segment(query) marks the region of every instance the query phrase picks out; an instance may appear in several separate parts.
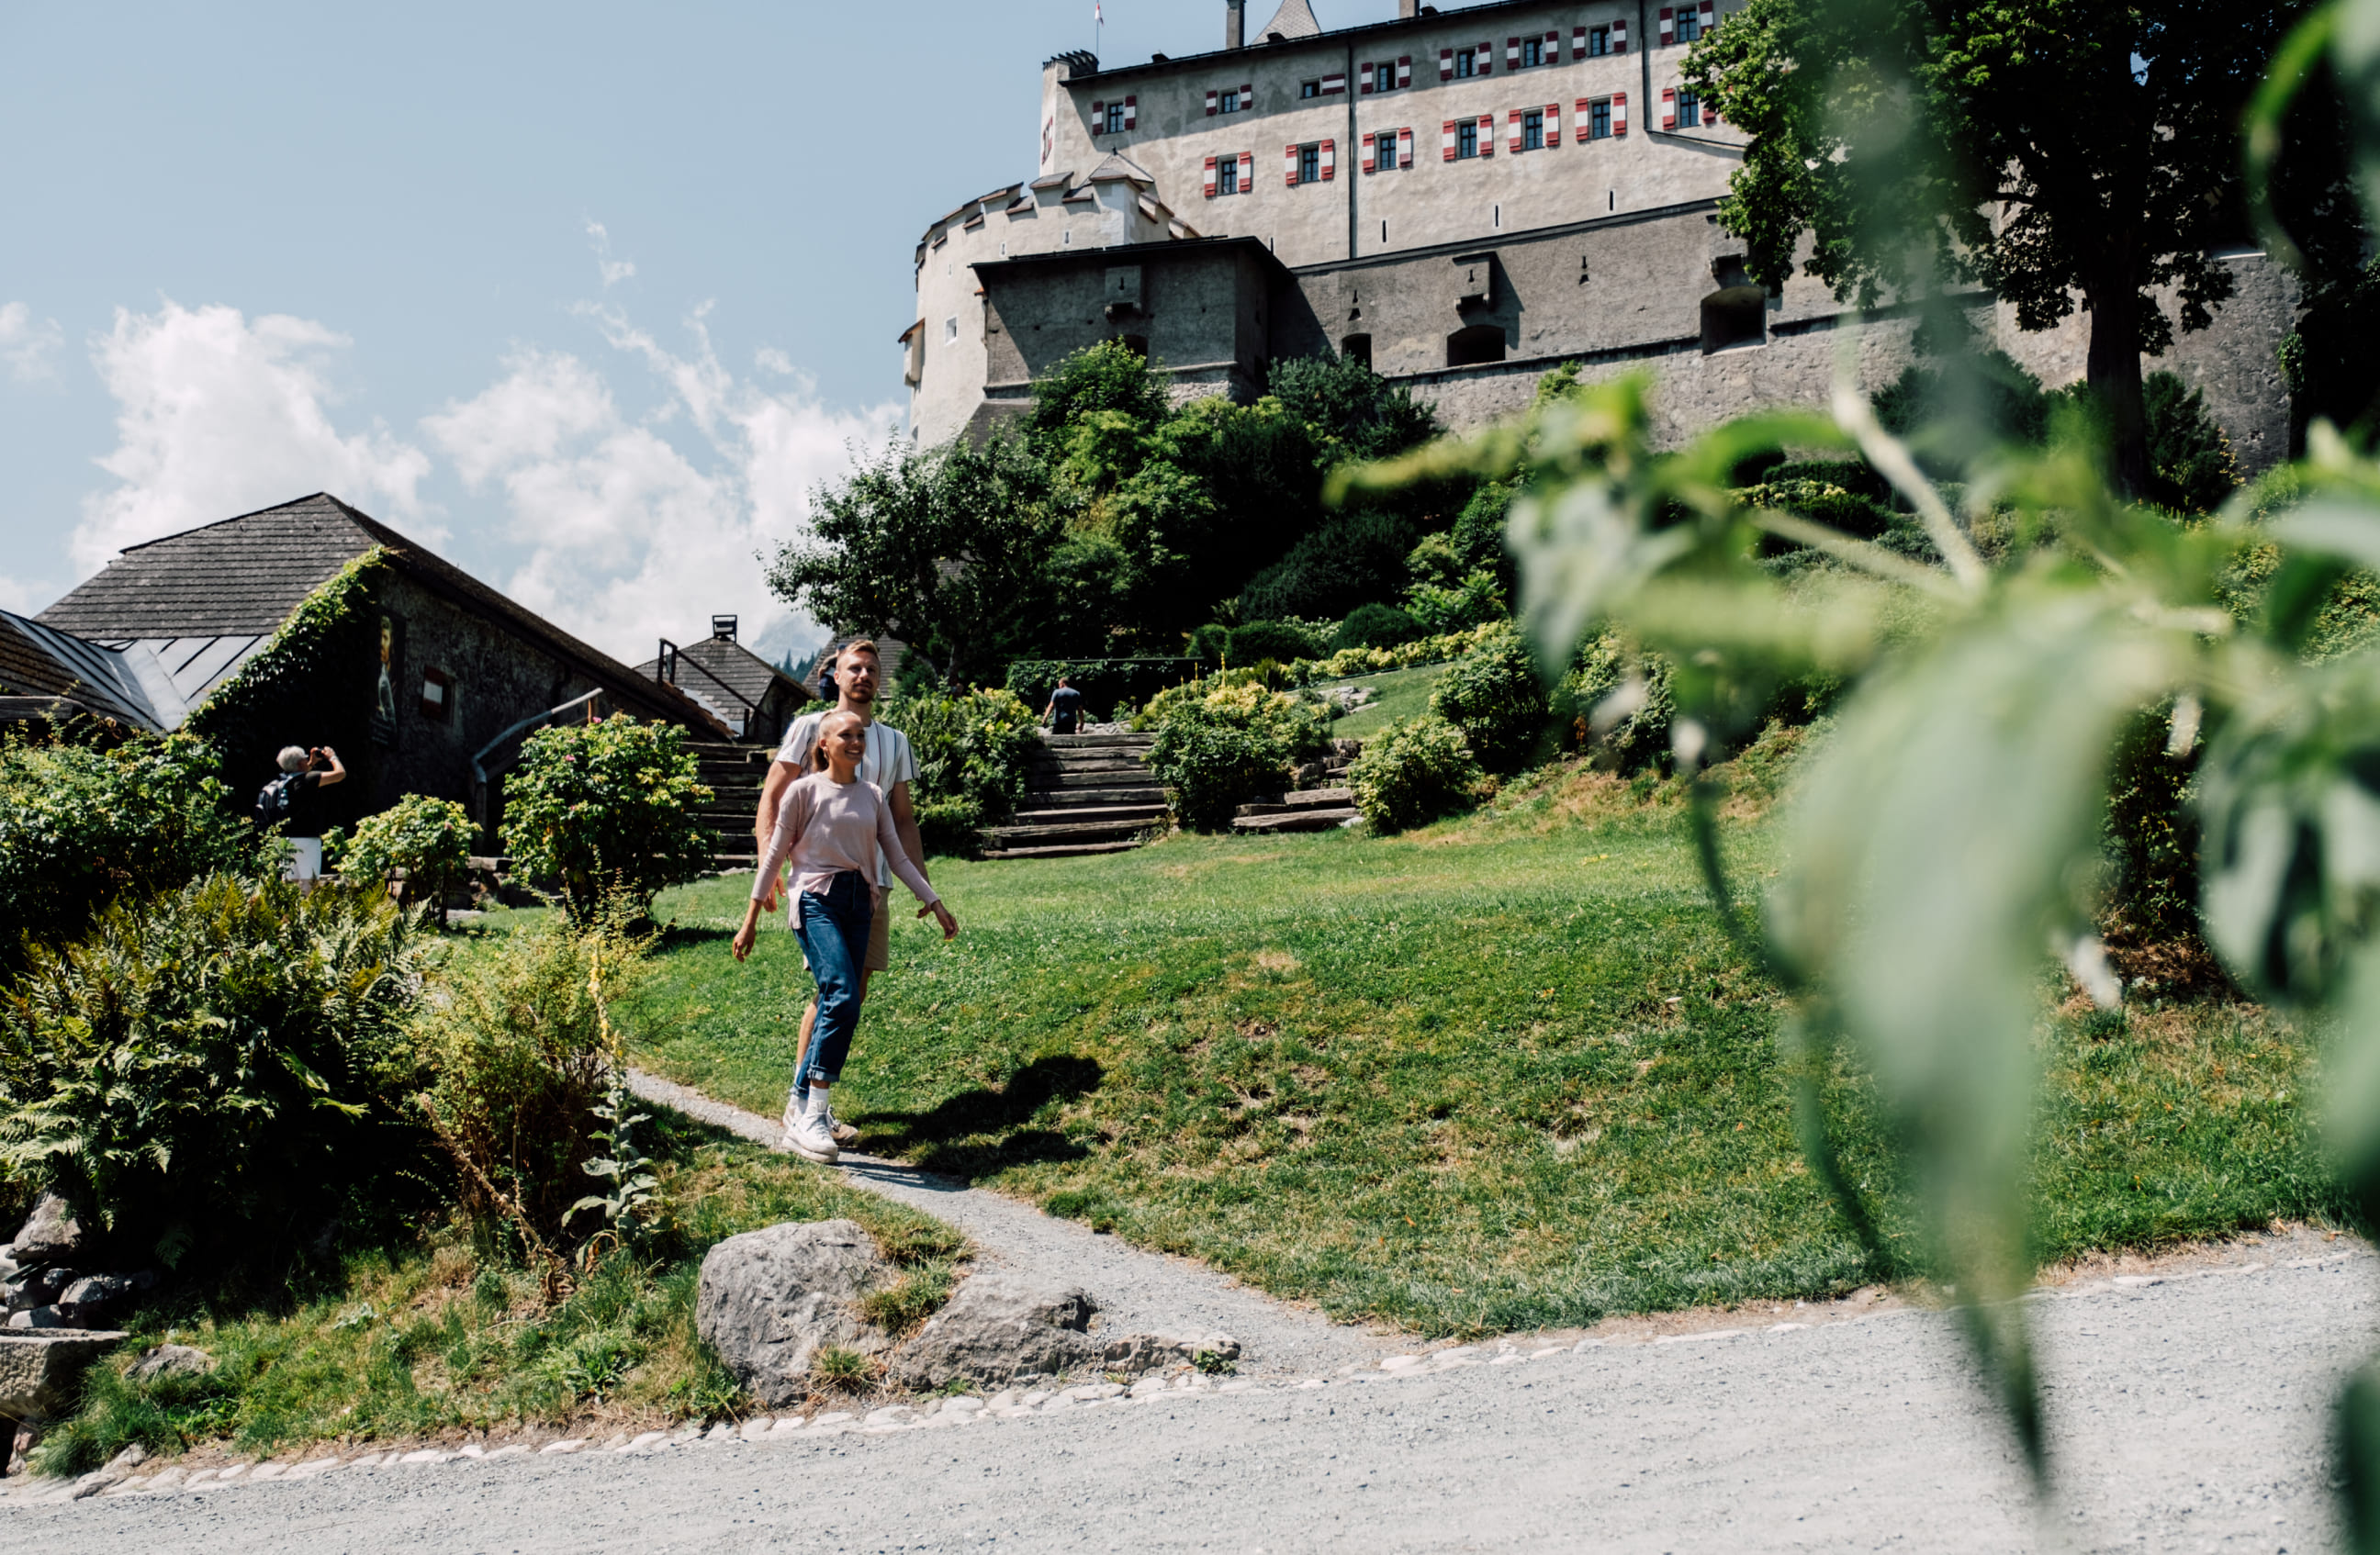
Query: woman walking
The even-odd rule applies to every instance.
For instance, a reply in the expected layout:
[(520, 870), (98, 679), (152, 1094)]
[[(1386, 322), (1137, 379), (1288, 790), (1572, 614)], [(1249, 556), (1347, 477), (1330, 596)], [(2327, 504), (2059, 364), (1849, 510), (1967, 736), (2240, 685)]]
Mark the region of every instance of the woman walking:
[(743, 922), (731, 946), (739, 963), (749, 954), (763, 900), (786, 861), (793, 862), (795, 932), (818, 987), (818, 1015), (813, 1037), (795, 1078), (783, 1118), (786, 1148), (811, 1161), (833, 1163), (840, 1154), (830, 1127), (829, 1092), (845, 1061), (860, 1009), (862, 963), (867, 953), (873, 914), (870, 883), (878, 848), (895, 875), (924, 903), (917, 916), (935, 915), (947, 941), (959, 932), (956, 921), (903, 848), (880, 789), (857, 776), (867, 750), (866, 722), (855, 712), (831, 713), (820, 728), (818, 746), (825, 769), (804, 776), (786, 789)]

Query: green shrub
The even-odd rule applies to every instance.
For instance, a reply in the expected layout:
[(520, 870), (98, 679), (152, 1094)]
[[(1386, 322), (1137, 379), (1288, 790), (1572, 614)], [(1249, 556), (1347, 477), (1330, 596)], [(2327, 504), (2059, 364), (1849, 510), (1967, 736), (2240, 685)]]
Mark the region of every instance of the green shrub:
[(1149, 757), (1149, 769), (1169, 790), (1177, 818), (1196, 830), (1226, 828), (1237, 805), (1285, 789), (1293, 764), (1318, 756), (1329, 746), (1329, 717), (1322, 705), (1264, 688), (1251, 670), (1238, 670), (1160, 694), (1147, 710), (1156, 732)]
[(1394, 647), (1422, 636), (1421, 627), (1408, 612), (1390, 605), (1372, 603), (1362, 605), (1350, 613), (1341, 626), (1332, 645), (1334, 651), (1351, 648)]
[(1348, 773), (1356, 805), (1377, 832), (1406, 830), (1467, 807), (1477, 795), (1483, 774), (1462, 731), (1441, 717), (1427, 716), (1408, 721), (1393, 722), (1366, 740)]
[[(913, 794), (922, 838), (929, 851), (970, 851), (976, 826), (1006, 821), (1025, 790), (1027, 766), (1038, 745), (1036, 710), (1008, 690), (979, 690), (900, 697), (879, 705), (878, 717), (908, 735), (919, 769)], [(928, 832), (928, 809), (934, 811), (933, 831)]]
[(1231, 627), (1220, 622), (1209, 622), (1196, 629), (1190, 634), (1187, 645), (1188, 656), (1208, 666), (1221, 665), (1228, 651)]
[[(611, 1054), (604, 1029), (604, 1004), (631, 994), (643, 973), (638, 946), (619, 926), (632, 910), (618, 901), (582, 930), (557, 913), (535, 932), (510, 935), (473, 962), (469, 977), (455, 979), (419, 1024), (420, 1052), (434, 1079), (419, 1102), (437, 1138), (457, 1166), (462, 1204), (485, 1245), (516, 1236), (515, 1251), (564, 1241), (567, 1211), (591, 1185), (583, 1166), (594, 1156), (601, 1121), (593, 1110), (607, 1090)], [(599, 1224), (582, 1215), (574, 1228), (590, 1236)], [(590, 986), (601, 957), (602, 997)]]
[(1605, 632), (1583, 644), (1564, 684), (1579, 716), (1588, 721), (1591, 737), (1601, 758), (1624, 774), (1662, 763), (1670, 753), (1670, 729), (1675, 712), (1669, 662), (1657, 654), (1640, 654), (1616, 634)]
[(28, 729), (0, 733), (0, 977), (23, 962), (29, 937), (55, 945), (79, 936), (103, 905), (124, 894), (173, 890), (209, 872), (254, 870), (261, 859), (251, 825), (233, 813), (233, 796), (214, 775), (214, 753), (205, 742), (188, 736), (138, 737), (104, 751), (75, 743), (37, 743)]
[(2190, 389), (2177, 374), (2163, 370), (2148, 374), (2143, 383), (2143, 409), (2152, 476), (2145, 497), (2168, 507), (2192, 513), (2211, 512), (2225, 503), (2243, 481), (2226, 434), (2206, 411), (2202, 392)]
[(394, 806), (359, 821), (353, 837), (342, 838), (335, 864), (340, 874), (362, 886), (384, 886), (401, 871), (404, 875), (407, 902), (442, 904), (448, 886), (468, 872), (470, 850), (477, 831), (462, 803), (410, 793)]
[(1550, 708), (1530, 649), (1517, 631), (1508, 630), (1485, 642), (1445, 671), (1431, 693), (1430, 708), (1462, 731), (1473, 753), (1492, 772), (1511, 772), (1525, 763), (1545, 729)]
[(2193, 937), (2199, 933), (2199, 827), (2190, 804), (2192, 782), (2204, 743), (2200, 741), (2183, 756), (2168, 753), (2172, 712), (2169, 705), (2133, 716), (2114, 746), (2103, 827), (2103, 850), (2112, 867), (2107, 909), (2111, 939), (2152, 945)]
[(175, 892), (105, 908), (85, 937), (57, 949), (37, 948), (23, 976), (0, 996), (0, 1160), (61, 1194), (133, 1259), (154, 1255), (170, 1265), (195, 1244), (220, 1247), (252, 1230), (273, 1239), (314, 1235), (356, 1190), (384, 1211), (400, 1169), (419, 1163), (423, 1139), (404, 1102), (419, 1077), (404, 1025), (419, 996), (419, 956), (399, 910), (383, 898), (326, 882), (308, 896), (278, 879), (260, 885), (214, 874)]
[(719, 840), (698, 813), (714, 795), (697, 780), (698, 764), (678, 729), (616, 715), (601, 722), (541, 729), (524, 741), (520, 763), (506, 778), (502, 834), (505, 850), (531, 879), (556, 886), (573, 918), (589, 922), (611, 893), (625, 893), (639, 910), (649, 910), (653, 896), (666, 886), (690, 881), (710, 866)]
[(1295, 623), (1277, 621), (1255, 621), (1234, 628), (1229, 635), (1229, 663), (1235, 667), (1250, 666), (1267, 658), (1286, 664), (1301, 659), (1318, 657), (1330, 651), (1330, 644), (1318, 634)]
[(1475, 564), (1458, 552), (1451, 536), (1433, 534), (1416, 544), (1406, 559), (1413, 581), (1404, 595), (1404, 609), (1427, 634), (1440, 635), (1505, 618), (1509, 613), (1504, 588), (1494, 567)]

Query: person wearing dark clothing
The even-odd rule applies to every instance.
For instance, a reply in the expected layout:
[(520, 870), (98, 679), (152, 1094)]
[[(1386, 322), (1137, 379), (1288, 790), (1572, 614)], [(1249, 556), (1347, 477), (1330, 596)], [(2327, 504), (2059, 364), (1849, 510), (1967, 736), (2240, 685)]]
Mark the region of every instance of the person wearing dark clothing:
[(311, 749), (293, 745), (281, 751), (276, 761), (281, 774), (265, 786), (258, 798), (258, 818), (261, 826), (282, 825), (289, 854), (285, 865), (285, 876), (309, 892), (322, 872), (322, 812), (320, 790), (344, 780), (347, 774), (335, 751), (327, 746)]
[(1077, 732), (1081, 723), (1082, 693), (1070, 686), (1066, 677), (1060, 677), (1050, 703), (1043, 715), (1054, 733), (1070, 734)]

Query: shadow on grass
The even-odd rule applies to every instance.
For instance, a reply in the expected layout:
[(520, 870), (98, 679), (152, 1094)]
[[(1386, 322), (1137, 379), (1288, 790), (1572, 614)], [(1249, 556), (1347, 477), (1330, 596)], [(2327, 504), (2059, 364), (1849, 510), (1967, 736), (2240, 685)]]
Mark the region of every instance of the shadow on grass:
[(862, 1130), (861, 1149), (905, 1158), (922, 1171), (970, 1181), (1021, 1164), (1080, 1160), (1089, 1152), (1057, 1129), (1027, 1127), (1036, 1115), (1051, 1103), (1075, 1099), (1097, 1090), (1104, 1079), (1101, 1065), (1087, 1057), (1062, 1055), (1040, 1057), (1017, 1069), (1000, 1089), (978, 1088), (954, 1095), (922, 1112), (880, 1111), (854, 1115), (849, 1120)]

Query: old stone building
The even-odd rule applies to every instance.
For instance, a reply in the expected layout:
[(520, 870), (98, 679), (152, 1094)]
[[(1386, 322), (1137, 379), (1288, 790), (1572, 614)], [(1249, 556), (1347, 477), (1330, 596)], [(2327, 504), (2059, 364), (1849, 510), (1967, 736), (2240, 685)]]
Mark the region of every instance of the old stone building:
[[(1670, 439), (1759, 404), (1818, 400), (1831, 381), (1847, 313), (1822, 284), (1797, 276), (1775, 295), (1747, 282), (1742, 243), (1719, 231), (1714, 211), (1744, 141), (1680, 79), (1688, 46), (1741, 1), (1510, 0), (1456, 8), (1401, 0), (1396, 18), (1325, 31), (1306, 0), (1281, 0), (1273, 18), (1250, 30), (1243, 0), (1221, 0), (1222, 49), (1113, 67), (1083, 52), (1057, 55), (1043, 68), (1037, 175), (965, 202), (929, 226), (917, 251), (917, 318), (902, 336), (914, 436), (930, 444), (1018, 412), (1050, 363), (1097, 340), (1124, 339), (1160, 360), (1179, 393), (1258, 394), (1270, 361), (1329, 353), (1355, 356), (1436, 404), (1449, 425), (1471, 428), (1526, 404), (1542, 373), (1571, 360), (1595, 377), (1647, 365), (1657, 371), (1657, 433)], [(2202, 387), (2248, 466), (2260, 468), (2287, 452), (2287, 404), (2271, 349), (2289, 327), (2295, 293), (2280, 267), (2249, 250), (2228, 256), (2240, 285), (2213, 331), (2183, 336), (2160, 364)], [(2052, 386), (2081, 377), (2088, 321), (2023, 335), (2009, 312), (1978, 296), (1974, 311), (1993, 339)], [(1881, 387), (1906, 363), (1907, 320), (1870, 324), (1857, 352), (1863, 381)]]

